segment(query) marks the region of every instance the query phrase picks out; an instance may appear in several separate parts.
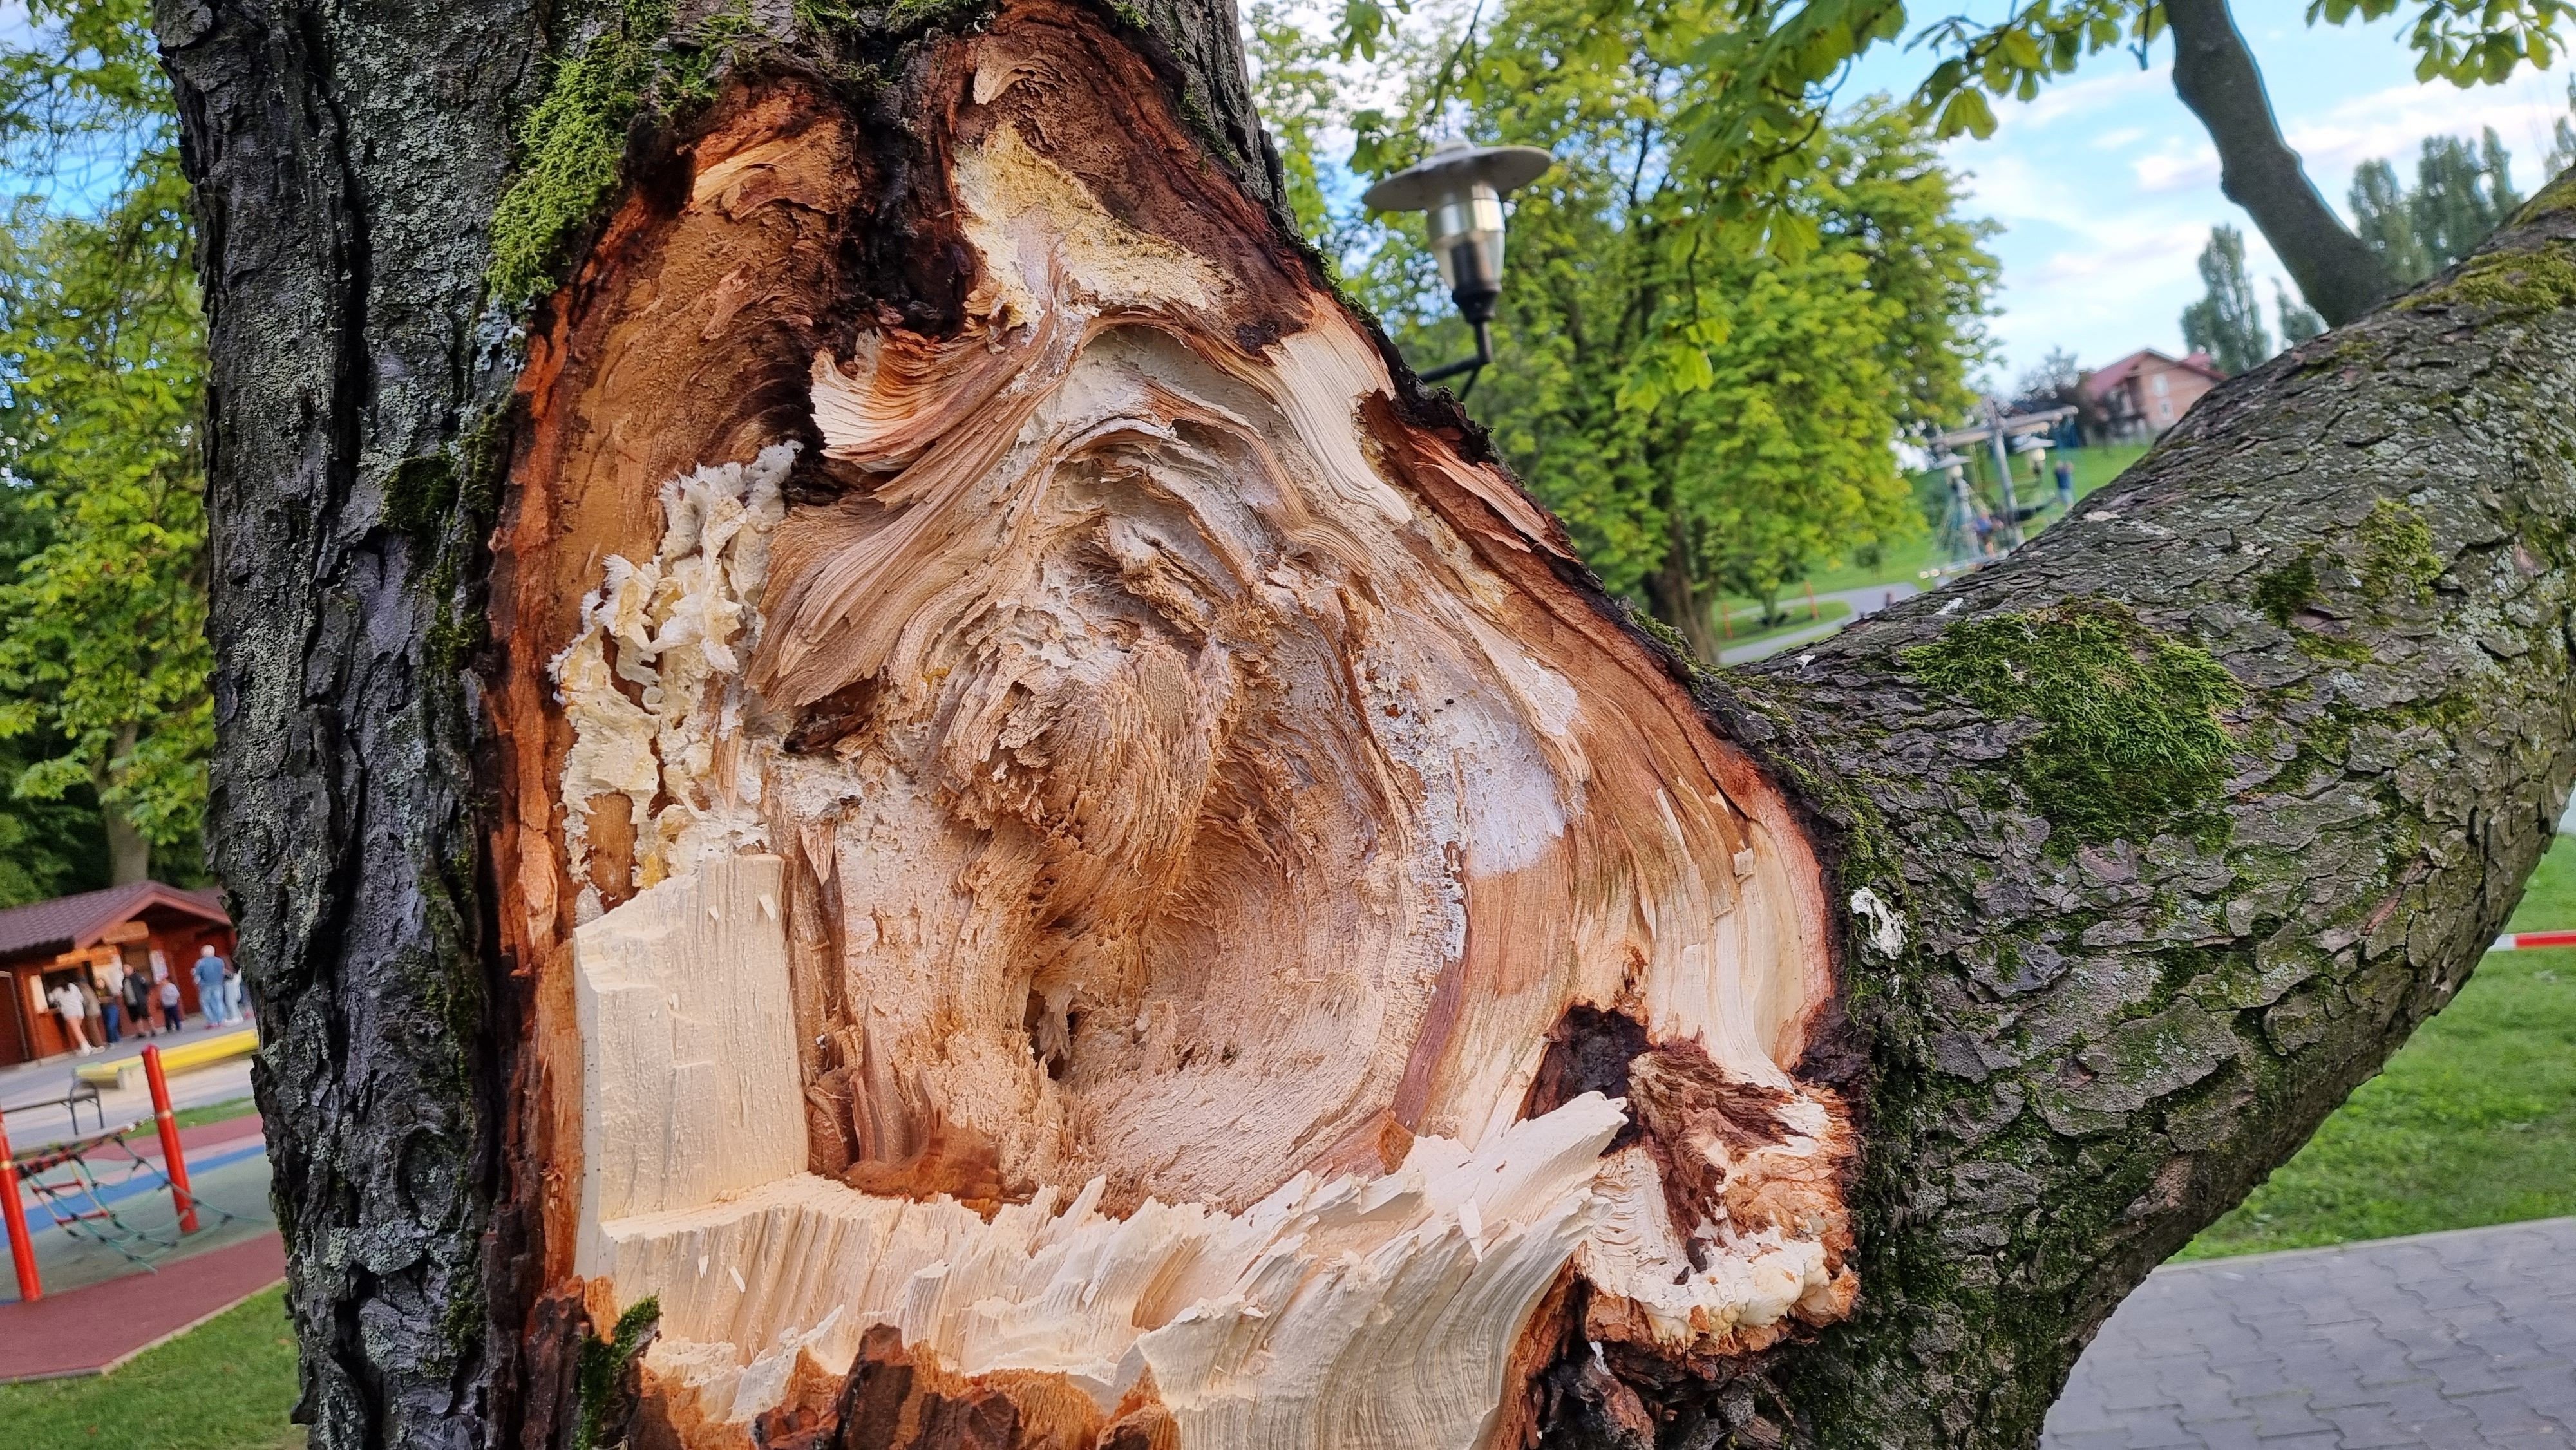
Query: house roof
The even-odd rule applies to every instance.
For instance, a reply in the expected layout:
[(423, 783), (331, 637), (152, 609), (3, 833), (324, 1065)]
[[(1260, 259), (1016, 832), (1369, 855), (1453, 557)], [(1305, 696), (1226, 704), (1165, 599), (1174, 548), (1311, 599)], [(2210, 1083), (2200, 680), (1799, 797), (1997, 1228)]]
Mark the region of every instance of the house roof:
[(2138, 350), (2100, 369), (2084, 374), (2079, 381), (2079, 392), (2097, 399), (2123, 384), (2150, 360), (2175, 368), (2198, 372), (2213, 381), (2222, 381), (2225, 377), (2205, 350), (2195, 351), (2178, 360), (2152, 348)]
[(166, 907), (224, 926), (231, 923), (213, 890), (187, 890), (152, 881), (143, 881), (0, 910), (0, 958), (42, 951), (60, 952), (90, 947), (109, 928), (155, 906)]

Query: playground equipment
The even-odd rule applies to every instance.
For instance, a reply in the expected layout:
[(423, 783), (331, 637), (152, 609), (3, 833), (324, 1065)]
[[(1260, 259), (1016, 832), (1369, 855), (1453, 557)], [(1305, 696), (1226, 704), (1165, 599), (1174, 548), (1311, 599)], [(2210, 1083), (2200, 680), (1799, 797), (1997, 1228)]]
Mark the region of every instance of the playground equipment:
[[(157, 1165), (130, 1142), (141, 1123), (95, 1132), (16, 1155), (6, 1141), (6, 1109), (0, 1109), (0, 1224), (5, 1224), (21, 1301), (33, 1302), (44, 1296), (25, 1204), (32, 1195), (50, 1221), (71, 1235), (98, 1241), (149, 1272), (157, 1269), (152, 1259), (178, 1246), (181, 1237), (200, 1231), (200, 1203), (192, 1192), (159, 1047), (147, 1045), (140, 1058), (150, 1090), (162, 1156)], [(130, 1221), (113, 1206), (124, 1186), (154, 1179), (169, 1187), (177, 1217), (176, 1232), (166, 1236)], [(221, 1223), (238, 1217), (212, 1205), (201, 1205)]]

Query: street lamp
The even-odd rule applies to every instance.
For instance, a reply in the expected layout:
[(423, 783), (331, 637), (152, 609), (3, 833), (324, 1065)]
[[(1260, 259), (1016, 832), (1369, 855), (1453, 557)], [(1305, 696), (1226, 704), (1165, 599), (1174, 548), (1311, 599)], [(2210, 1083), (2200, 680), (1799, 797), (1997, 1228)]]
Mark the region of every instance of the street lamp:
[[(1461, 316), (1473, 327), (1476, 356), (1421, 373), (1424, 382), (1437, 381), (1463, 373), (1476, 374), (1493, 358), (1489, 328), (1499, 290), (1504, 258), (1505, 219), (1503, 198), (1548, 171), (1553, 159), (1544, 149), (1526, 146), (1477, 147), (1451, 139), (1421, 161), (1382, 180), (1363, 194), (1363, 204), (1377, 211), (1425, 211), (1430, 247)], [(1462, 400), (1476, 379), (1472, 376), (1460, 393)]]

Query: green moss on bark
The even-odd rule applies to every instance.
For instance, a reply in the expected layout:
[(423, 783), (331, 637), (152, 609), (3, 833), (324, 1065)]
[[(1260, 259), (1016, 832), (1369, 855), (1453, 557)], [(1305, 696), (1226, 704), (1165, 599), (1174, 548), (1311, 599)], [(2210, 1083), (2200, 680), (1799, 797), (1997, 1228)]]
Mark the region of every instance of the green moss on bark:
[(2105, 839), (2200, 806), (2216, 795), (2234, 746), (2219, 717), (2243, 701), (2243, 689), (2206, 650), (2152, 632), (2123, 606), (2108, 600), (2081, 599), (2033, 613), (1999, 613), (1958, 621), (1934, 643), (1900, 651), (1899, 659), (1927, 688), (1961, 697), (1993, 719), (2035, 719), (2045, 728), (2013, 747), (2008, 766), (2034, 807), (2057, 828), (2079, 839)]
[(392, 466), (384, 485), (383, 517), (387, 525), (405, 534), (425, 538), (434, 536), (457, 500), (458, 484), (453, 460), (443, 451), (406, 458)]
[[(2461, 305), (2478, 306), (2504, 316), (2537, 315), (2576, 305), (2576, 255), (2562, 243), (2527, 252), (2511, 251), (2490, 253), (2473, 260), (2451, 281), (2418, 294), (2411, 304), (2418, 309)], [(2534, 200), (2533, 206), (2560, 189), (2555, 187)]]
[(2318, 583), (2314, 567), (2314, 551), (2303, 551), (2293, 562), (2259, 578), (2252, 599), (2255, 606), (2278, 626), (2289, 628), (2295, 616), (2317, 598)]
[(640, 106), (654, 69), (647, 45), (624, 28), (595, 38), (558, 67), (546, 95), (523, 121), (519, 134), (520, 167), (494, 214), (487, 279), (493, 300), (507, 310), (516, 311), (556, 285), (556, 266), (567, 238), (595, 215), (619, 180), (627, 130)]
[(521, 123), (517, 135), (518, 166), (494, 213), (487, 281), (493, 301), (514, 313), (557, 285), (566, 244), (599, 214), (621, 179), (628, 133), (640, 115), (668, 116), (712, 98), (725, 67), (741, 54), (773, 43), (744, 1), (677, 27), (673, 0), (627, 0), (613, 25), (559, 62), (547, 92)]
[(633, 1408), (628, 1386), (632, 1369), (658, 1329), (659, 1299), (647, 1297), (622, 1312), (608, 1340), (588, 1336), (579, 1348), (576, 1372), (577, 1416), (572, 1450), (599, 1450), (624, 1441), (625, 1421)]
[(2444, 564), (2434, 550), (2431, 530), (2418, 511), (2403, 502), (2384, 498), (2376, 502), (2357, 530), (2362, 548), (2361, 574), (2365, 597), (2379, 605), (2401, 596), (2418, 601), (2430, 598), (2431, 586), (2443, 573)]

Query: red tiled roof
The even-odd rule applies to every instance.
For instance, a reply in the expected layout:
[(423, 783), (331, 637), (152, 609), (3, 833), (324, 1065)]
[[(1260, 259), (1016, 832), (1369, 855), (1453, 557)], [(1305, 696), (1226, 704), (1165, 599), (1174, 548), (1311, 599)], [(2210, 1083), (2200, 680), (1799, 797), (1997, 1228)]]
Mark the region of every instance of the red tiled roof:
[(91, 946), (106, 929), (158, 904), (191, 913), (215, 923), (230, 924), (217, 893), (211, 890), (187, 890), (152, 881), (143, 881), (0, 910), (0, 958), (47, 950), (58, 952)]
[(2079, 391), (2088, 397), (2099, 398), (2118, 387), (2137, 371), (2141, 364), (2152, 359), (2173, 367), (2198, 372), (2213, 381), (2222, 381), (2224, 377), (2205, 350), (2197, 350), (2178, 360), (2151, 348), (2138, 350), (2102, 368), (2082, 375), (2079, 381)]

